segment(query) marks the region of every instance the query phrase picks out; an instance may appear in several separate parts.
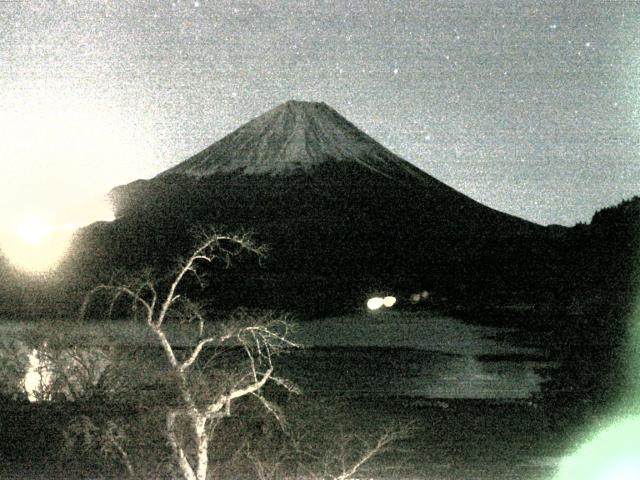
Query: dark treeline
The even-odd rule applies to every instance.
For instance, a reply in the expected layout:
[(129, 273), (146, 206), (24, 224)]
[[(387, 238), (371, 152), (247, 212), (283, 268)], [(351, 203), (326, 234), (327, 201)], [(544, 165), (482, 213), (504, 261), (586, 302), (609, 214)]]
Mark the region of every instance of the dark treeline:
[(552, 348), (556, 351), (561, 364), (560, 369), (552, 374), (542, 394), (553, 403), (559, 402), (568, 408), (581, 410), (583, 414), (602, 413), (622, 396), (632, 373), (626, 364), (626, 340), (635, 319), (633, 313), (639, 292), (640, 254), (640, 198), (635, 197), (616, 206), (597, 211), (589, 225), (580, 224), (567, 232), (566, 255), (571, 265), (559, 289), (570, 307), (566, 315), (547, 324)]

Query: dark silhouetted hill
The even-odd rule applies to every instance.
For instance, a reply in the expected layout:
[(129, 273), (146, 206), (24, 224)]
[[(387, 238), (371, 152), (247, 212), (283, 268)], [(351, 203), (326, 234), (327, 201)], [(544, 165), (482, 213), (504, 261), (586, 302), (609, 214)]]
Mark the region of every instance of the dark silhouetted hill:
[(597, 414), (603, 413), (626, 392), (626, 387), (636, 373), (628, 367), (629, 335), (638, 319), (636, 313), (640, 288), (640, 197), (635, 198), (596, 212), (590, 223), (577, 225), (567, 232), (564, 259), (568, 267), (563, 282), (563, 295), (568, 315), (562, 316), (561, 320), (547, 325), (550, 349), (554, 350), (561, 366), (544, 387), (545, 397), (555, 405), (563, 404), (570, 408)]

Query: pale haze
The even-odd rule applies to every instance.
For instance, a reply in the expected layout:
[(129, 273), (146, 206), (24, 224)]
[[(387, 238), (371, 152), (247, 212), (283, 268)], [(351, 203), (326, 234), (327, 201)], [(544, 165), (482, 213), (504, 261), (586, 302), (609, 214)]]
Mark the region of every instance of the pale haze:
[(0, 201), (4, 224), (31, 215), (52, 216), (54, 224), (77, 223), (109, 216), (98, 207), (79, 207), (117, 184), (157, 174), (191, 156), (249, 120), (288, 99), (325, 102), (392, 151), (460, 191), (493, 208), (543, 224), (572, 224), (590, 219), (594, 211), (640, 193), (640, 4), (633, 2), (453, 2), (206, 2), (95, 1), (37, 2), (7, 1), (0, 3), (0, 125), (2, 132), (0, 174), (4, 180)]

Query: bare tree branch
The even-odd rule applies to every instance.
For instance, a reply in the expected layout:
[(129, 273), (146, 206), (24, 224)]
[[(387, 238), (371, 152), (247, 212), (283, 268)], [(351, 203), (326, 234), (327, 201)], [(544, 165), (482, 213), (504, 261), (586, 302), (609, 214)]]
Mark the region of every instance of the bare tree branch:
[(181, 372), (185, 371), (195, 362), (205, 346), (218, 341), (219, 340), (214, 338), (210, 337), (200, 341), (192, 351), (192, 352), (188, 358), (178, 366), (178, 370)]
[(280, 426), (283, 431), (285, 430), (285, 424), (283, 415), (279, 408), (274, 404), (270, 402), (263, 396), (256, 392), (254, 392), (250, 395), (252, 395), (258, 399), (269, 413), (274, 417)]
[[(89, 292), (79, 315), (84, 319), (90, 300), (100, 292), (111, 294), (109, 312), (113, 311), (120, 297), (128, 297), (132, 303), (132, 313), (135, 320), (139, 308), (144, 314), (144, 321), (158, 341), (170, 366), (171, 375), (176, 382), (180, 405), (169, 409), (166, 415), (166, 426), (169, 442), (182, 475), (188, 480), (206, 480), (208, 473), (208, 446), (213, 432), (211, 424), (231, 415), (231, 404), (238, 399), (252, 394), (284, 426), (283, 418), (277, 407), (266, 399), (260, 391), (270, 379), (293, 392), (293, 387), (284, 380), (273, 377), (272, 355), (281, 348), (298, 347), (288, 337), (289, 324), (272, 316), (260, 319), (244, 312), (238, 316), (237, 321), (215, 335), (208, 330), (205, 337), (205, 317), (201, 309), (194, 303), (182, 298), (179, 292), (186, 275), (193, 275), (198, 283), (204, 285), (199, 266), (219, 260), (228, 266), (232, 258), (247, 250), (261, 258), (265, 248), (256, 246), (246, 234), (229, 236), (215, 234), (206, 236), (188, 258), (180, 263), (169, 280), (166, 289), (157, 287), (148, 273), (128, 284), (99, 285)], [(234, 379), (235, 372), (226, 377), (232, 387), (212, 395), (211, 378), (194, 367), (207, 347), (216, 346), (215, 352), (208, 361), (219, 358), (224, 344), (229, 348), (242, 347), (248, 359), (248, 371)], [(179, 360), (166, 329), (167, 319), (176, 319), (182, 324), (197, 321), (198, 335), (186, 357)], [(177, 433), (178, 423), (190, 426), (189, 434), (184, 439)]]
[[(121, 296), (125, 295), (131, 298), (133, 304), (140, 304), (145, 310), (147, 314), (147, 323), (153, 318), (153, 309), (149, 303), (129, 288), (129, 287), (121, 285), (98, 285), (91, 290), (86, 296), (80, 311), (80, 320), (84, 320), (86, 315), (86, 311), (92, 298), (98, 293), (102, 291), (111, 292), (112, 294), (112, 304)], [(110, 312), (114, 308), (110, 305)]]
[(251, 384), (243, 388), (232, 390), (228, 395), (223, 395), (216, 401), (210, 404), (206, 407), (205, 414), (208, 416), (213, 416), (224, 408), (229, 406), (231, 402), (236, 399), (253, 393), (262, 388), (271, 377), (274, 368), (271, 368), (265, 372), (258, 381)]
[(396, 440), (396, 435), (392, 432), (385, 432), (372, 447), (365, 450), (359, 458), (348, 467), (343, 466), (343, 470), (341, 474), (334, 476), (334, 480), (346, 480), (352, 478), (355, 473), (366, 463), (370, 461), (373, 457), (378, 455), (391, 443)]

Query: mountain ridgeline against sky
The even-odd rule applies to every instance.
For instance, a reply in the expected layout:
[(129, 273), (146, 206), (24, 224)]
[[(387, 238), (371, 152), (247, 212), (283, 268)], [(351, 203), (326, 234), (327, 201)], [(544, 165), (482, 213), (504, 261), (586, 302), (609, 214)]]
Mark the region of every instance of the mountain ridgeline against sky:
[(204, 176), (225, 173), (284, 175), (310, 173), (313, 168), (328, 161), (357, 164), (367, 169), (388, 177), (401, 179), (407, 175), (425, 180), (431, 179), (411, 164), (401, 159), (364, 133), (326, 104), (300, 101), (289, 101), (252, 120), (196, 155), (160, 175), (181, 174)]
[[(252, 120), (199, 153), (160, 174), (149, 182), (160, 182), (183, 175), (193, 179), (218, 177), (223, 176), (228, 179), (234, 176), (305, 177), (311, 189), (325, 185), (335, 187), (337, 179), (344, 190), (341, 195), (348, 197), (351, 190), (357, 188), (362, 179), (375, 178), (382, 182), (385, 178), (388, 186), (403, 190), (420, 189), (426, 200), (437, 198), (466, 213), (470, 210), (484, 212), (490, 216), (506, 219), (507, 215), (492, 211), (442, 183), (393, 153), (356, 127), (332, 108), (323, 103), (296, 101), (288, 101)], [(118, 209), (126, 208), (127, 202), (120, 201), (131, 191), (135, 191), (140, 182), (117, 188), (112, 192)], [(441, 210), (449, 207), (445, 204), (426, 204), (422, 207)], [(528, 222), (508, 216), (511, 223), (523, 226)], [(342, 170), (355, 174), (347, 178), (336, 175)], [(385, 192), (377, 191), (377, 195), (384, 197)], [(327, 196), (339, 192), (326, 191)]]
[(294, 309), (309, 302), (324, 305), (359, 306), (366, 296), (379, 290), (406, 296), (413, 290), (438, 290), (443, 295), (507, 296), (528, 291), (542, 277), (552, 277), (555, 251), (551, 244), (558, 232), (488, 208), (435, 179), (386, 149), (324, 103), (289, 101), (261, 115), (194, 156), (151, 179), (141, 180), (113, 189), (112, 196), (117, 208), (117, 221), (96, 225), (83, 231), (80, 251), (99, 251), (80, 260), (85, 269), (102, 270), (113, 267), (136, 268), (146, 265), (161, 268), (188, 248), (194, 226), (214, 226), (220, 231), (248, 230), (271, 250), (262, 267), (238, 267), (238, 278), (226, 278), (232, 297), (244, 288), (243, 298), (250, 303)]

